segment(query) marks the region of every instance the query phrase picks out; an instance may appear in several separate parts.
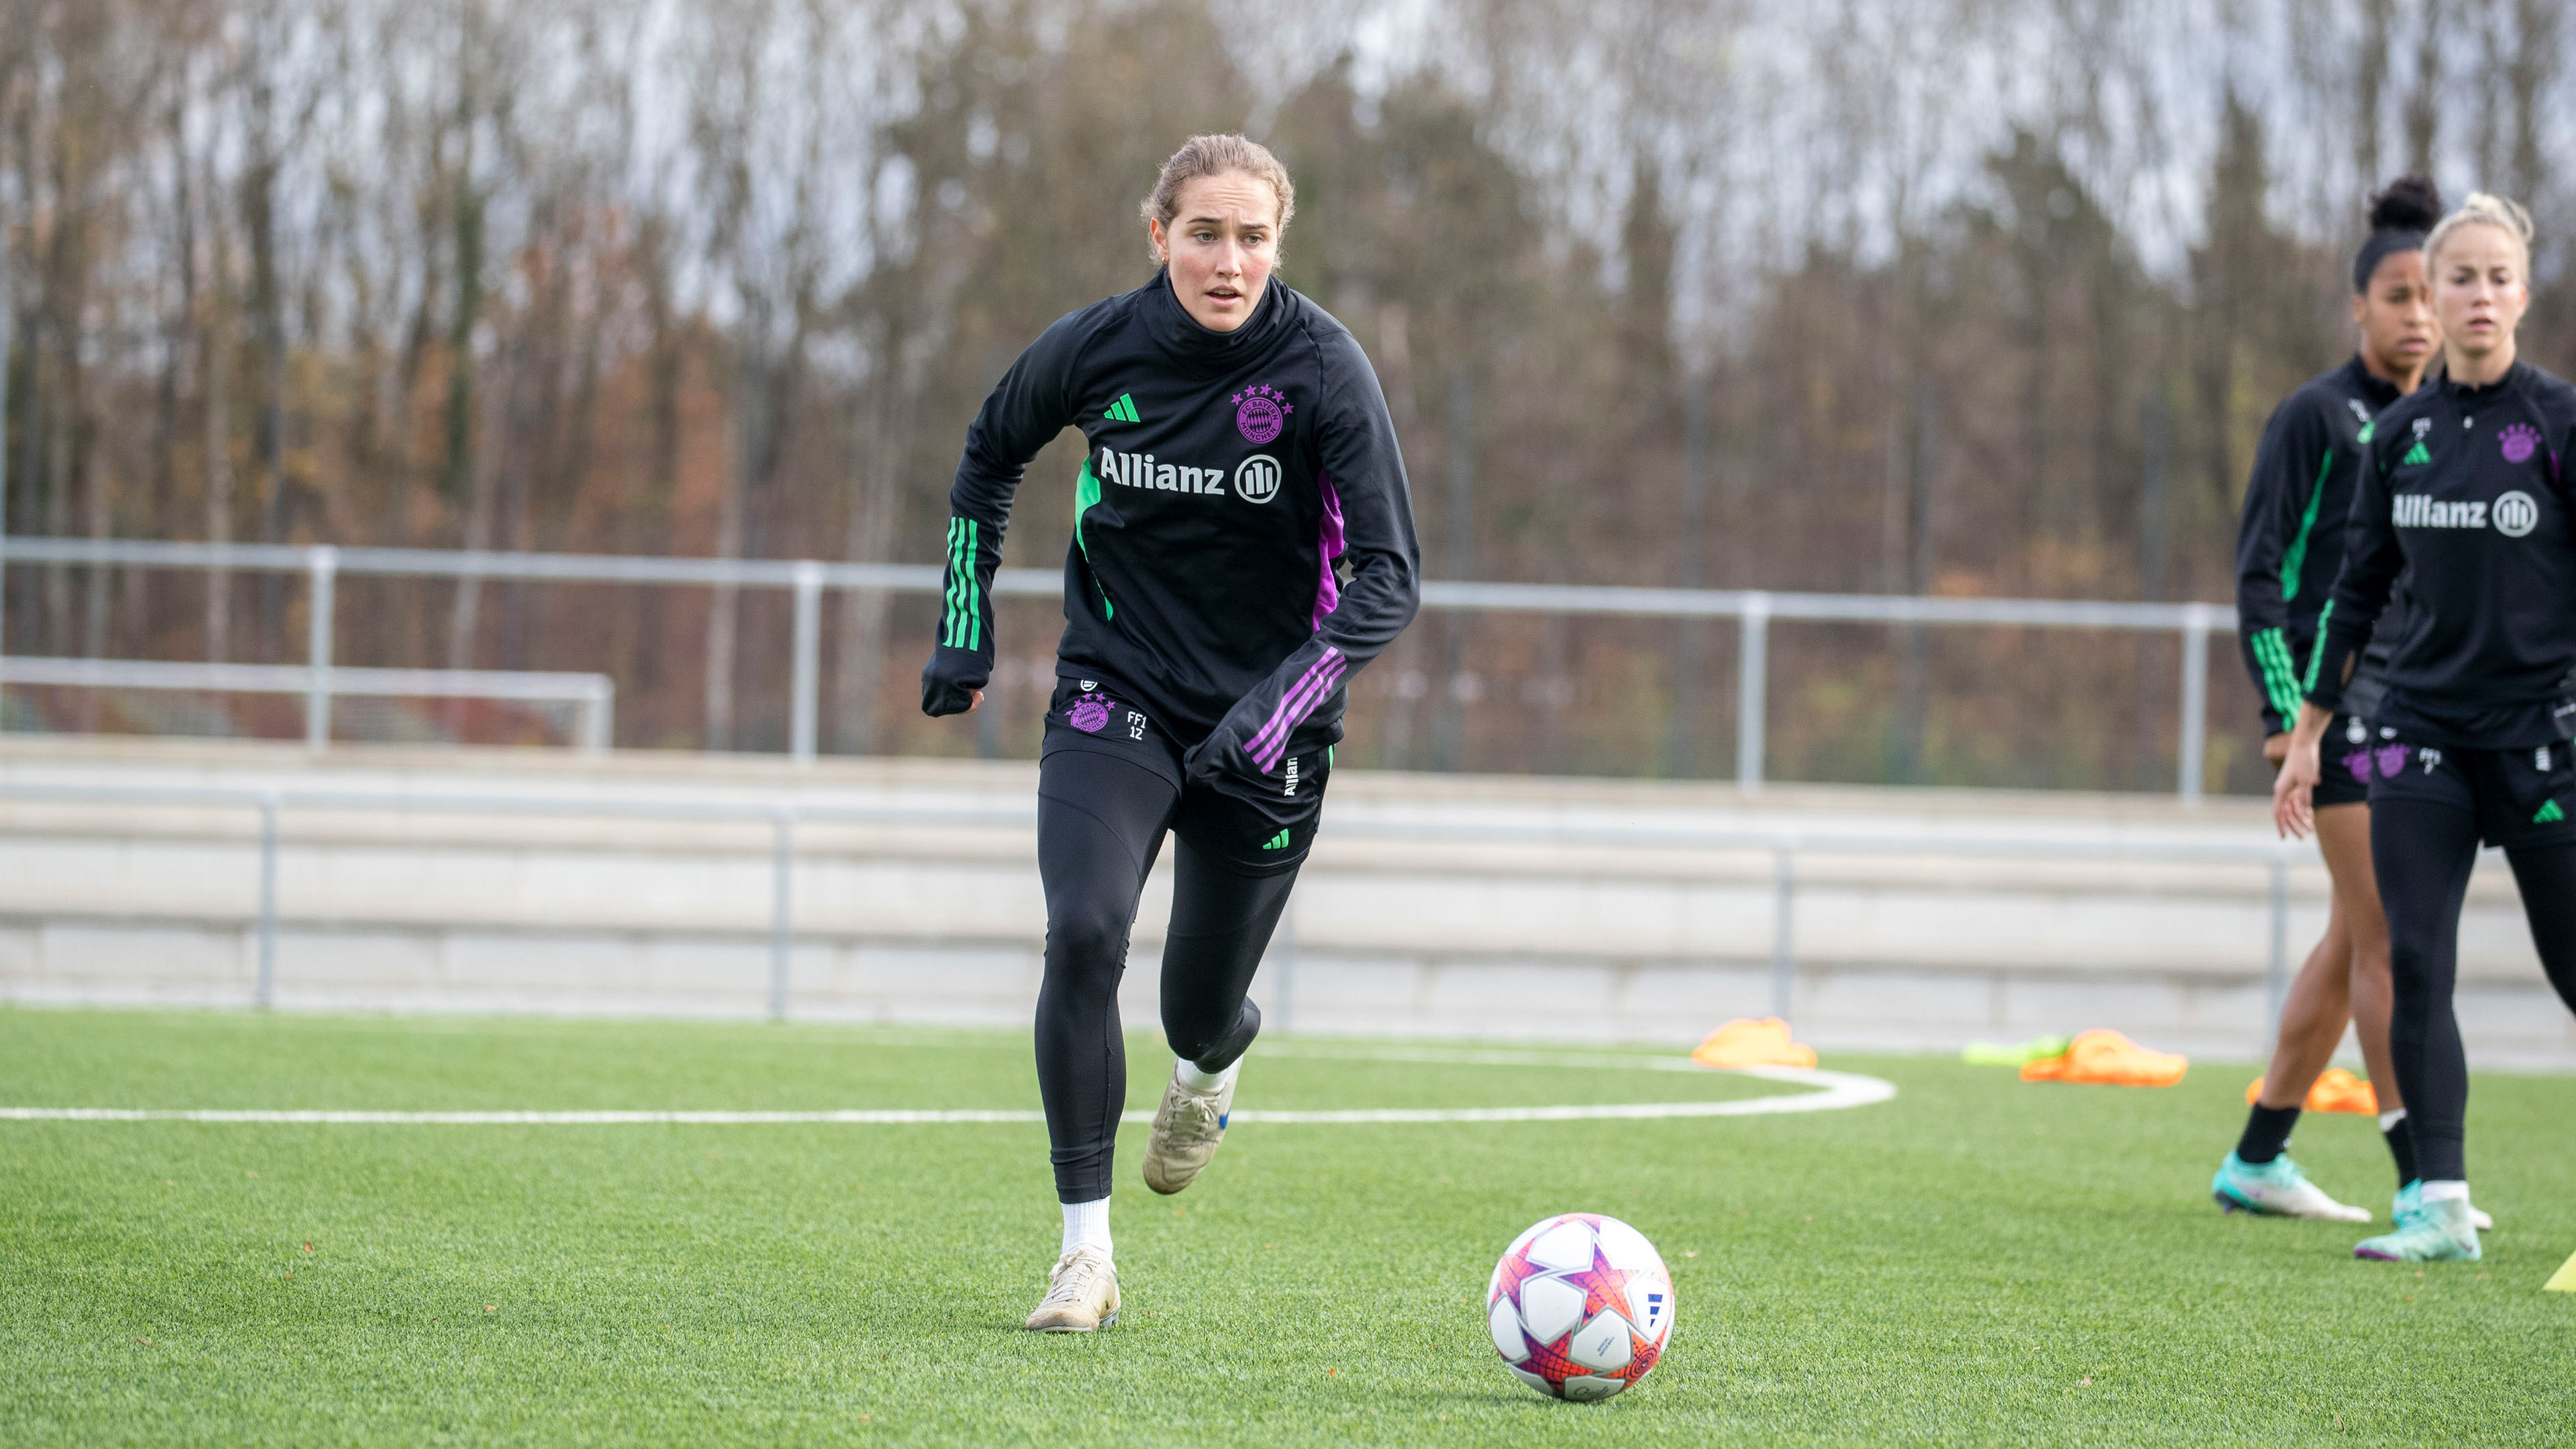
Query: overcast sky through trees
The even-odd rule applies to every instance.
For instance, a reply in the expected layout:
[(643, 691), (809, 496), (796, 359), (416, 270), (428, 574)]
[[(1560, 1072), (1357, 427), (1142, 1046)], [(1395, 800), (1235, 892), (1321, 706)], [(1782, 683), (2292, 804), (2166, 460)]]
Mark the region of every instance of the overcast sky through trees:
[[(2407, 167), (2529, 200), (2543, 230), (2529, 354), (2562, 372), (2576, 356), (2568, 16), (2547, 0), (1555, 4), (803, 0), (0, 0), (0, 219), (5, 219), (10, 532), (932, 561), (962, 426), (1002, 368), (1053, 317), (1148, 276), (1135, 207), (1158, 161), (1193, 130), (1246, 128), (1281, 151), (1302, 188), (1283, 276), (1347, 321), (1377, 363), (1405, 442), (1432, 577), (2164, 599), (2228, 597), (2234, 502), (2271, 403), (2346, 351), (2340, 296), (2366, 190)], [(1775, 756), (1788, 776), (2113, 787), (2170, 779), (2174, 669), (2170, 642), (1808, 628), (1776, 641)], [(1357, 758), (1417, 767), (1712, 773), (1728, 760), (1726, 636), (1536, 620), (1431, 619), (1354, 685)], [(772, 747), (784, 736), (782, 601), (760, 594), (394, 583), (351, 587), (340, 652), (351, 663), (607, 669), (619, 677), (622, 743)], [(11, 653), (294, 658), (301, 594), (283, 582), (21, 567), (8, 575)], [(834, 606), (826, 742), (838, 750), (1028, 750), (1035, 711), (1004, 711), (981, 738), (918, 719), (907, 696), (927, 624), (910, 603), (860, 596)], [(1071, 513), (1062, 445), (1032, 470), (1008, 562), (1056, 566)], [(2216, 781), (2252, 784), (2249, 694), (2220, 650)], [(1005, 699), (1043, 673), (1050, 608), (1005, 612)], [(103, 709), (11, 691), (14, 727), (121, 727)], [(444, 715), (402, 728), (481, 738), (497, 725)]]

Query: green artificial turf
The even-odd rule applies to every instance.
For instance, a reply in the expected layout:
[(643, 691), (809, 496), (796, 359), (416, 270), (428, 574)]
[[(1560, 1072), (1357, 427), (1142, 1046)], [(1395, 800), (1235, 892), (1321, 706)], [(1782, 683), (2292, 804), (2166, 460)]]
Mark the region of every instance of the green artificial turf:
[[(2240, 1124), (2247, 1067), (2207, 1064), (2167, 1091), (2020, 1084), (2011, 1072), (1931, 1059), (1827, 1058), (1899, 1085), (1895, 1101), (1832, 1113), (1638, 1121), (1362, 1126), (1242, 1123), (1188, 1194), (1162, 1200), (1135, 1181), (1140, 1128), (1123, 1135), (1114, 1221), (1126, 1311), (1114, 1331), (1080, 1338), (1022, 1333), (1058, 1231), (1037, 1125), (397, 1126), (0, 1121), (0, 1442), (1237, 1444), (1242, 1443), (2544, 1444), (2576, 1441), (2576, 1295), (2538, 1291), (2576, 1244), (2576, 1079), (2481, 1076), (2470, 1122), (2477, 1200), (2500, 1220), (2482, 1264), (2415, 1268), (2353, 1261), (2350, 1227), (2221, 1217), (2204, 1186)], [(852, 1028), (0, 1010), (0, 1105), (420, 1109), (1034, 1107), (1035, 1082), (1022, 1035)], [(1482, 1327), (1482, 1291), (1495, 1255), (1529, 1222), (1571, 1209), (1618, 1214), (1658, 1243), (1675, 1273), (1680, 1318), (1664, 1361), (1637, 1390), (1600, 1406), (1543, 1401), (1502, 1373)], [(1290, 1040), (1255, 1052), (1238, 1105), (1283, 1108), (1704, 1100), (1789, 1090), (1745, 1078), (1537, 1064), (1351, 1060), (1362, 1045)], [(2343, 1116), (2303, 1124), (2296, 1153), (2327, 1189), (2384, 1213), (2391, 1176), (2369, 1121)], [(1151, 1106), (1164, 1058), (1139, 1037), (1131, 1105)]]

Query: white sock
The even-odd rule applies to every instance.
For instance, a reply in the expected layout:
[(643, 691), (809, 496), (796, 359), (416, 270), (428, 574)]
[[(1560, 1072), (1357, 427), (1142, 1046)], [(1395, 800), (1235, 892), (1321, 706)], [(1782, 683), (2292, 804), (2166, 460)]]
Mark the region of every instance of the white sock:
[(2378, 1118), (2380, 1131), (2384, 1134), (2390, 1130), (2398, 1123), (2406, 1119), (2407, 1115), (2406, 1109), (2400, 1108), (2381, 1113)]
[(1069, 1253), (1082, 1246), (1094, 1247), (1105, 1255), (1113, 1256), (1109, 1220), (1109, 1199), (1104, 1197), (1091, 1202), (1061, 1204), (1063, 1221), (1060, 1253)]
[(2468, 1201), (2470, 1196), (2468, 1184), (2462, 1180), (2427, 1180), (2422, 1183), (2421, 1200), (2427, 1203), (2450, 1200)]
[(1185, 1059), (1176, 1059), (1176, 1076), (1181, 1085), (1188, 1090), (1202, 1095), (1213, 1094), (1235, 1078), (1242, 1064), (1240, 1058), (1221, 1072), (1207, 1073), (1195, 1063)]

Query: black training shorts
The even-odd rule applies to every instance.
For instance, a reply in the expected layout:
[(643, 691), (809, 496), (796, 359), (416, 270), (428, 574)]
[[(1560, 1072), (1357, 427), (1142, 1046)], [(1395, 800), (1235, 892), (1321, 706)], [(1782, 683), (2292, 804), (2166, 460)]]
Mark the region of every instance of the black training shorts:
[(2321, 807), (2366, 803), (2373, 771), (2371, 746), (2374, 732), (2369, 722), (2354, 715), (2336, 713), (2323, 738), (2320, 757), (2321, 775), (2312, 797), (2312, 805)]
[(1171, 827), (1195, 849), (1244, 874), (1266, 874), (1299, 866), (1311, 847), (1331, 767), (1331, 749), (1287, 755), (1265, 783), (1257, 783), (1226, 775), (1203, 781), (1185, 780), (1182, 762), (1187, 746), (1170, 736), (1130, 695), (1113, 681), (1068, 675), (1059, 679), (1046, 716), (1042, 756), (1064, 750), (1101, 751), (1140, 765), (1164, 779), (1180, 797)]
[(2552, 846), (2576, 842), (2576, 751), (2567, 740), (2534, 748), (2492, 750), (2418, 744), (2401, 738), (2396, 730), (2383, 726), (2372, 731), (2370, 800), (2402, 799), (2444, 805), (2474, 814), (2480, 838), (2486, 845), (2515, 848)]

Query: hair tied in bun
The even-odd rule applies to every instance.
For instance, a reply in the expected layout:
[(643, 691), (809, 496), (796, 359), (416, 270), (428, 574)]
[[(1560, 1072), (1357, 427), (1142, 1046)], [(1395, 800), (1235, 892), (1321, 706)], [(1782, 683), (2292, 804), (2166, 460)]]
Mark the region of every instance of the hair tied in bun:
[(2389, 256), (2423, 249), (2427, 232), (2442, 219), (2444, 203), (2436, 186), (2427, 176), (2402, 176), (2371, 197), (2367, 216), (2371, 232), (2355, 256), (2352, 279), (2355, 294), (2366, 293), (2377, 267)]
[(2371, 197), (2368, 220), (2372, 231), (2389, 230), (2427, 232), (2440, 221), (2444, 211), (2444, 202), (2435, 183), (2423, 175), (2407, 175), (2399, 178)]

